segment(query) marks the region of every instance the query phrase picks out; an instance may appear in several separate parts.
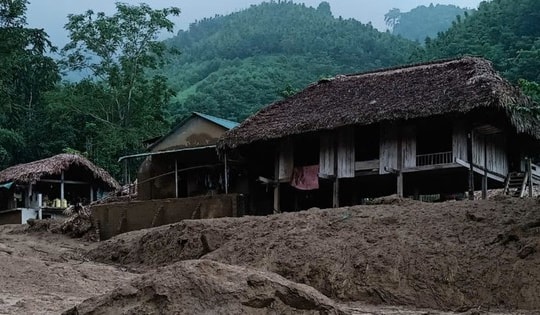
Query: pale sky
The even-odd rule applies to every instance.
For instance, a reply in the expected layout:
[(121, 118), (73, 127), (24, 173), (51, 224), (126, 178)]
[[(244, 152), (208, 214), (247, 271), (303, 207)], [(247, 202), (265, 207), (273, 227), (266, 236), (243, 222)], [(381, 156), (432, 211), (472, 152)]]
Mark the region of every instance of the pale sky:
[[(27, 15), (27, 20), (30, 27), (37, 28), (43, 28), (49, 35), (54, 44), (60, 48), (67, 43), (67, 34), (63, 27), (67, 20), (67, 15), (71, 13), (82, 13), (91, 8), (94, 12), (103, 11), (110, 14), (114, 13), (115, 1), (107, 0), (30, 0)], [(382, 31), (386, 29), (384, 21), (384, 14), (394, 7), (406, 12), (419, 5), (440, 4), (453, 4), (461, 7), (476, 8), (482, 0), (376, 0), (325, 0), (330, 3), (334, 17), (353, 18), (364, 23), (372, 22), (373, 26)], [(223, 15), (247, 8), (251, 5), (264, 2), (260, 0), (225, 0), (221, 1), (201, 0), (123, 0), (122, 2), (136, 5), (142, 2), (146, 3), (155, 9), (173, 6), (179, 7), (182, 11), (179, 17), (173, 19), (176, 25), (175, 33), (181, 29), (187, 29), (192, 22), (207, 17), (212, 17), (217, 14)], [(293, 2), (304, 3), (308, 6), (317, 7), (322, 0), (296, 0)], [(170, 34), (165, 37), (173, 36)]]

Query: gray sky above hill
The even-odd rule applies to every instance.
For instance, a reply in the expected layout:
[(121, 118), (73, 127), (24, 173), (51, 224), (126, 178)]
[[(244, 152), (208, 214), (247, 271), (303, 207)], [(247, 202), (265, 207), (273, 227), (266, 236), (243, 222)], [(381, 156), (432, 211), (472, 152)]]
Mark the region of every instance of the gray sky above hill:
[[(54, 45), (61, 47), (67, 43), (67, 34), (63, 27), (67, 20), (67, 15), (71, 13), (83, 13), (90, 8), (96, 12), (102, 11), (110, 14), (114, 13), (115, 1), (105, 0), (30, 0), (27, 15), (27, 20), (30, 27), (39, 28), (44, 28), (49, 35)], [(461, 7), (476, 8), (481, 0), (380, 0), (375, 1), (369, 0), (326, 0), (331, 6), (334, 17), (353, 18), (364, 23), (372, 22), (373, 26), (382, 31), (386, 29), (384, 21), (384, 14), (394, 7), (406, 12), (419, 5), (429, 5), (430, 3), (453, 4)], [(173, 6), (179, 7), (182, 11), (179, 17), (173, 19), (176, 25), (175, 33), (181, 29), (187, 29), (192, 22), (207, 17), (212, 17), (217, 14), (224, 15), (247, 8), (251, 5), (264, 2), (261, 0), (131, 0), (122, 0), (121, 2), (129, 3), (134, 5), (144, 2), (156, 9)], [(304, 3), (309, 6), (317, 7), (322, 0), (296, 0), (293, 2)], [(172, 36), (172, 34), (166, 34), (163, 38)]]

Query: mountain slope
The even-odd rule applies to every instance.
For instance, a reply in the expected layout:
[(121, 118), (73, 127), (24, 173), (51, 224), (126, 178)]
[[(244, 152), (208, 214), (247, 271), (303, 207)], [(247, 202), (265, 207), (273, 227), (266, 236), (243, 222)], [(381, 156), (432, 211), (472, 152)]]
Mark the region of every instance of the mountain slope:
[(289, 2), (268, 2), (225, 16), (218, 16), (200, 21), (191, 25), (189, 31), (182, 31), (169, 41), (170, 45), (181, 51), (181, 55), (172, 57), (165, 73), (177, 94), (170, 111), (177, 117), (182, 117), (194, 109), (230, 119), (242, 120), (260, 108), (280, 98), (283, 91), (291, 92), (321, 78), (338, 74), (356, 72), (406, 63), (410, 55), (418, 46), (413, 42), (378, 31), (372, 27), (351, 19), (333, 18), (328, 3), (324, 2), (315, 8)]
[(497, 69), (502, 72), (504, 76), (513, 81), (523, 78), (529, 80), (540, 81), (540, 1), (534, 0), (494, 0), (490, 2), (482, 2), (477, 12), (462, 19), (458, 19), (449, 30), (439, 35), (437, 39), (427, 42), (423, 59), (435, 59), (452, 57), (464, 55), (478, 55), (492, 60)]

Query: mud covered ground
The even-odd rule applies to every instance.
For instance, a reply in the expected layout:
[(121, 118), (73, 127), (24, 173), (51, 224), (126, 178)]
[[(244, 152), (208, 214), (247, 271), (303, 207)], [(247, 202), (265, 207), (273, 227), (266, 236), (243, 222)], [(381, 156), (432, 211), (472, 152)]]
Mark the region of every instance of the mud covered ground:
[(308, 211), (270, 216), (187, 221), (167, 226), (124, 234), (102, 243), (88, 243), (45, 232), (26, 233), (20, 228), (0, 226), (0, 313), (30, 313), (103, 314), (173, 313), (186, 314), (414, 314), (465, 312), (472, 314), (485, 312), (516, 313), (536, 313), (540, 308), (540, 207), (539, 201), (498, 197), (488, 201), (464, 201), (433, 204), (391, 199), (375, 205), (325, 210), (312, 209)]

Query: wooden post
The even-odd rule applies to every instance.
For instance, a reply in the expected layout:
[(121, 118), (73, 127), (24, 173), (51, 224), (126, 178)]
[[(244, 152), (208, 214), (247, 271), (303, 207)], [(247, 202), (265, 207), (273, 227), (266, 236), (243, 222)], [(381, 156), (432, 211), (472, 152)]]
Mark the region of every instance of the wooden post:
[(94, 201), (94, 190), (92, 184), (90, 184), (90, 203)]
[(468, 133), (467, 142), (467, 154), (469, 165), (468, 187), (469, 200), (474, 200), (474, 178), (473, 157), (473, 137), (472, 130)]
[(487, 164), (487, 138), (484, 134), (483, 138), (484, 142), (484, 154), (483, 161), (484, 173), (482, 179), (482, 198), (483, 200), (487, 199), (488, 182), (487, 171), (488, 173)]
[(403, 129), (399, 127), (398, 131), (397, 142), (397, 166), (398, 170), (397, 179), (397, 195), (401, 198), (403, 198), (404, 194), (403, 183), (403, 175), (402, 171), (404, 163), (403, 162), (403, 139), (402, 135)]
[(527, 175), (528, 185), (529, 183), (528, 189), (529, 197), (533, 198), (533, 187), (532, 168), (532, 160), (533, 159), (529, 158), (527, 160)]
[(275, 180), (274, 186), (274, 213), (281, 213), (280, 204), (280, 181), (279, 177), (280, 173), (279, 171), (280, 165), (280, 158), (279, 149), (276, 149), (275, 159), (275, 163), (274, 182)]
[(61, 174), (60, 191), (60, 199), (63, 200), (64, 198), (64, 184), (65, 186), (64, 179), (64, 171), (62, 171)]
[(128, 184), (128, 170), (127, 159), (125, 159), (124, 162), (124, 184)]
[(338, 144), (338, 140), (336, 136), (336, 135), (335, 131), (332, 135), (332, 142), (334, 149), (334, 171), (333, 192), (333, 199), (332, 197), (333, 202), (332, 204), (333, 208), (338, 208), (340, 203), (339, 202), (339, 187), (338, 166), (339, 161), (338, 156), (338, 151), (339, 149)]
[(333, 208), (338, 208), (340, 203), (339, 202), (339, 179), (336, 174), (334, 179), (333, 186)]
[(178, 168), (177, 159), (175, 159), (175, 198), (178, 198)]
[(228, 154), (224, 153), (224, 176), (225, 194), (228, 194), (228, 168), (227, 155)]

